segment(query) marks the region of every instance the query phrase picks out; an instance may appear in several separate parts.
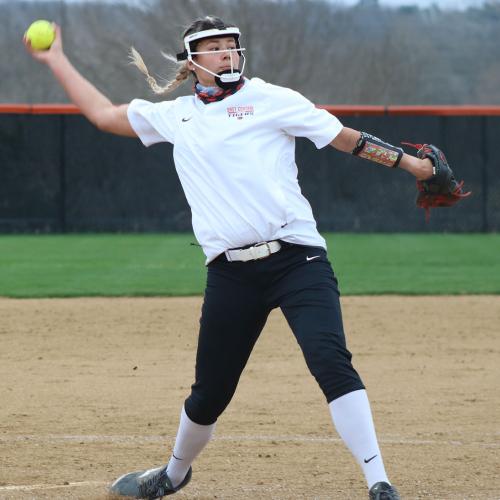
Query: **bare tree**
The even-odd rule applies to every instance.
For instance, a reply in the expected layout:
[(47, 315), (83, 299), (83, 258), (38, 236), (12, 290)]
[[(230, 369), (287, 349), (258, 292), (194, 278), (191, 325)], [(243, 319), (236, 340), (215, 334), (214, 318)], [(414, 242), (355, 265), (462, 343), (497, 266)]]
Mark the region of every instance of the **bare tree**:
[[(322, 0), (156, 0), (148, 10), (113, 4), (48, 2), (0, 3), (0, 17), (9, 21), (0, 33), (2, 47), (0, 97), (1, 102), (65, 102), (66, 98), (46, 68), (36, 65), (23, 50), (20, 37), (32, 20), (46, 17), (62, 24), (66, 51), (76, 66), (92, 81), (116, 102), (125, 102), (137, 96), (155, 99), (139, 73), (127, 64), (128, 49), (132, 44), (142, 53), (150, 69), (160, 80), (175, 69), (161, 54), (161, 50), (172, 53), (182, 49), (181, 33), (194, 18), (212, 13), (240, 25), (247, 50), (247, 76), (258, 76), (274, 83), (295, 88), (316, 102), (328, 104), (381, 104), (500, 103), (498, 48), (500, 44), (500, 0), (489, 1), (483, 7), (459, 11), (442, 11), (435, 7), (424, 9), (413, 7), (390, 9), (381, 7), (376, 0), (364, 0), (350, 8)], [(191, 84), (184, 84), (171, 97), (192, 92)]]

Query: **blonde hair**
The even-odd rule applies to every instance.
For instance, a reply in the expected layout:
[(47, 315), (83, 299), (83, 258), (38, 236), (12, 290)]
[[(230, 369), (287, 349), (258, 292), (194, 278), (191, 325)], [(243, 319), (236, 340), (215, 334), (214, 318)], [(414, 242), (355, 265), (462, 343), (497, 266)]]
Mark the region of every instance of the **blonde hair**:
[(129, 55), (130, 63), (135, 66), (144, 74), (149, 85), (155, 94), (162, 95), (170, 93), (179, 87), (184, 81), (188, 79), (189, 75), (193, 73), (188, 67), (187, 61), (179, 63), (176, 58), (168, 54), (162, 52), (162, 55), (168, 60), (176, 64), (178, 67), (177, 71), (174, 77), (167, 81), (167, 82), (164, 86), (160, 86), (154, 77), (150, 75), (149, 71), (142, 57), (134, 47), (131, 46)]
[[(140, 54), (136, 51), (134, 47), (131, 47), (129, 56), (131, 64), (135, 65), (146, 77), (146, 79), (153, 92), (157, 94), (168, 94), (176, 89), (188, 78), (190, 74), (196, 79), (195, 71), (188, 69), (188, 61), (178, 62), (176, 58), (168, 54), (162, 52), (162, 55), (168, 60), (176, 64), (178, 68), (174, 78), (168, 81), (163, 87), (158, 84), (155, 78), (151, 76)], [(182, 37), (184, 39), (187, 35), (209, 29), (222, 29), (235, 26), (234, 24), (226, 24), (220, 18), (213, 16), (207, 16), (195, 20), (185, 31)]]

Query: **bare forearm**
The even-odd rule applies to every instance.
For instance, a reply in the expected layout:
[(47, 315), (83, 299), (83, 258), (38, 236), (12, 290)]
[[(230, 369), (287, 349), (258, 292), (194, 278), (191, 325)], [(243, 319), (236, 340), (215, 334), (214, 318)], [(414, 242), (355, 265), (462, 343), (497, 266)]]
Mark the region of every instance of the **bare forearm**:
[(78, 72), (64, 54), (62, 53), (48, 63), (55, 77), (61, 85), (70, 99), (92, 123), (98, 126), (100, 114), (107, 108), (113, 106), (110, 100), (104, 95), (91, 83)]
[(337, 136), (331, 143), (331, 146), (340, 151), (348, 153), (351, 153), (355, 147), (361, 135), (362, 134), (358, 131), (348, 127), (344, 127), (341, 131)]
[(433, 166), (431, 160), (427, 158), (423, 159), (418, 158), (404, 153), (399, 164), (399, 168), (404, 170), (415, 176), (417, 180), (424, 180), (429, 178), (433, 173)]

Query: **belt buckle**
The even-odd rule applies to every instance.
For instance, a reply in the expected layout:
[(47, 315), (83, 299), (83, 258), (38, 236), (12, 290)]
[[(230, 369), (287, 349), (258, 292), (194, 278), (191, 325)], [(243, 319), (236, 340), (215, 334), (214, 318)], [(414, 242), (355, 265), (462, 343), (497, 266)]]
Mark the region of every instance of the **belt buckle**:
[(259, 257), (255, 258), (254, 260), (261, 260), (266, 258), (270, 256), (272, 253), (271, 249), (268, 242), (267, 241), (263, 241), (265, 242), (256, 243), (253, 248), (259, 247), (262, 246), (266, 246), (268, 253), (269, 254)]

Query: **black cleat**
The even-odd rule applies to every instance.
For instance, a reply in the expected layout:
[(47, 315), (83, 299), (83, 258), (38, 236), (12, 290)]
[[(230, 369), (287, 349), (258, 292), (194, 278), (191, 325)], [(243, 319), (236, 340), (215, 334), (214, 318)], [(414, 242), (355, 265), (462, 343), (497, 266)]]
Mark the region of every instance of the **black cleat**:
[(110, 494), (139, 499), (153, 500), (169, 495), (174, 494), (188, 484), (192, 475), (192, 469), (190, 467), (184, 479), (178, 486), (174, 487), (166, 472), (167, 466), (166, 465), (157, 468), (134, 472), (126, 474), (118, 478), (110, 487)]
[(370, 500), (402, 500), (396, 488), (388, 483), (386, 482), (378, 482), (371, 487), (369, 491), (369, 496)]

